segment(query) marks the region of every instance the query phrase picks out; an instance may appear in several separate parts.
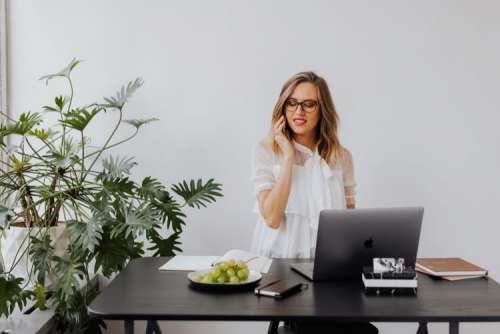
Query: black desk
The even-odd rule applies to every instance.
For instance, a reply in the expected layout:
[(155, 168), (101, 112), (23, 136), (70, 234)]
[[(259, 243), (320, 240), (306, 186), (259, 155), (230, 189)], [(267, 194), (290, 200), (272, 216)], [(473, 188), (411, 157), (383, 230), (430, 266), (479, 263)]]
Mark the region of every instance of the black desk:
[[(185, 272), (175, 271), (161, 271), (157, 269), (169, 259), (165, 257), (161, 258), (143, 258), (132, 261), (101, 293), (91, 304), (88, 309), (91, 315), (104, 319), (124, 320), (127, 333), (133, 330), (133, 320), (208, 320), (249, 321), (280, 321), (306, 319), (327, 319), (339, 321), (402, 322), (450, 322), (450, 333), (457, 334), (459, 330), (458, 322), (500, 322), (500, 285), (491, 279), (474, 279), (452, 282), (434, 280), (424, 275), (419, 275), (419, 288), (417, 297), (393, 296), (366, 296), (362, 290), (360, 282), (327, 282), (310, 284), (310, 288), (283, 300), (255, 296), (252, 291), (218, 294), (197, 291), (189, 287)], [(297, 260), (274, 259), (268, 275), (284, 277), (300, 281), (307, 281), (291, 270), (288, 264)]]

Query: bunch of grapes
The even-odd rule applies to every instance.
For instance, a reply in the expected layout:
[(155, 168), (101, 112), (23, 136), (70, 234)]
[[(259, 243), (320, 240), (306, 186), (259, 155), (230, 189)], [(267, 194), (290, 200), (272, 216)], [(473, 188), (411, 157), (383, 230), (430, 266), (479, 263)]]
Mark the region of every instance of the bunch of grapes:
[(217, 263), (211, 271), (202, 275), (198, 275), (194, 277), (195, 281), (203, 283), (216, 283), (225, 284), (223, 283), (235, 284), (247, 281), (249, 274), (249, 270), (245, 262), (243, 261), (236, 262), (235, 260), (231, 259), (232, 260)]

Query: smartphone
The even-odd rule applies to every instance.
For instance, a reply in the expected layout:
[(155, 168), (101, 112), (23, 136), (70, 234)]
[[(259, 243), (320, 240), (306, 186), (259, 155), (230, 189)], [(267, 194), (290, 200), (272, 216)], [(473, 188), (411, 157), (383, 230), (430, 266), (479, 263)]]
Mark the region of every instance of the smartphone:
[(289, 282), (282, 280), (268, 285), (266, 285), (257, 287), (254, 292), (257, 295), (267, 296), (277, 298), (282, 298), (292, 294), (300, 291), (303, 287), (303, 283), (299, 283)]
[(288, 139), (288, 132), (289, 134), (288, 127), (289, 127), (288, 122), (286, 118), (285, 116), (285, 126), (283, 128), (283, 132)]

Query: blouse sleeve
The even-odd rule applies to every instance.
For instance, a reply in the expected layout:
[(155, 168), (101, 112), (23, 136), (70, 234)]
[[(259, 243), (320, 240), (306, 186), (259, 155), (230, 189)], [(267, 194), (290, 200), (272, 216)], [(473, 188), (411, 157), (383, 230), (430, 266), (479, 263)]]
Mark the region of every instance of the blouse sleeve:
[(254, 147), (253, 154), (253, 158), (252, 175), (251, 179), (253, 183), (254, 187), (254, 192), (256, 196), (260, 191), (266, 189), (272, 189), (276, 182), (275, 178), (273, 174), (273, 167), (274, 159), (272, 150), (265, 143), (261, 141)]
[(346, 153), (344, 161), (343, 172), (343, 177), (345, 196), (347, 198), (354, 198), (356, 194), (356, 188), (357, 184), (355, 179), (354, 168), (353, 160), (351, 152), (345, 148), (345, 153)]

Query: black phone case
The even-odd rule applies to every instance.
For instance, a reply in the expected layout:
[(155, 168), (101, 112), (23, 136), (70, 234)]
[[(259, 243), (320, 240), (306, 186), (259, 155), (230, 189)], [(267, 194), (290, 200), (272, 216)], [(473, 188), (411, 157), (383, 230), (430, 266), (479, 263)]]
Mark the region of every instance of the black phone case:
[(290, 282), (282, 281), (277, 282), (267, 286), (260, 289), (257, 288), (256, 294), (264, 296), (267, 296), (266, 293), (274, 293), (273, 298), (283, 298), (297, 292), (301, 291), (303, 287), (303, 283)]

